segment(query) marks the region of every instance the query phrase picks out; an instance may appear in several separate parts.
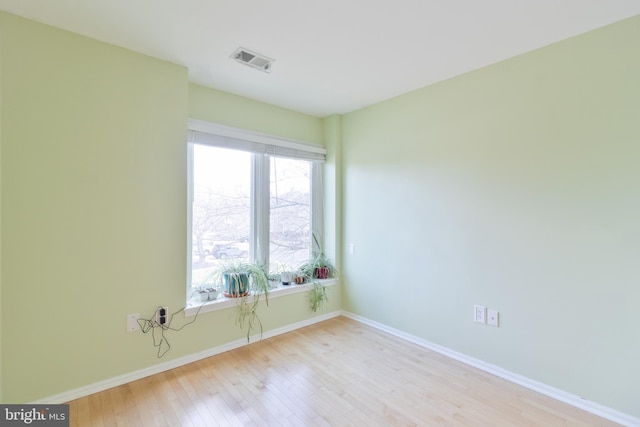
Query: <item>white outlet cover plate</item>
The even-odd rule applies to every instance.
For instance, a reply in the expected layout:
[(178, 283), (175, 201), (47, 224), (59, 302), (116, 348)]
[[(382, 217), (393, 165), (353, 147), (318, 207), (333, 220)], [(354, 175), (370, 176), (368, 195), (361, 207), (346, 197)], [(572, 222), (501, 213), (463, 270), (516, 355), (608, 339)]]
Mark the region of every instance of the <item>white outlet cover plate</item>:
[(138, 319), (140, 318), (140, 314), (138, 313), (134, 313), (136, 314), (131, 314), (127, 316), (127, 330), (128, 332), (132, 332), (136, 331), (140, 329), (140, 324), (139, 326)]
[(487, 310), (485, 306), (475, 305), (474, 308), (474, 321), (478, 323), (482, 323), (485, 324), (486, 322), (486, 316)]

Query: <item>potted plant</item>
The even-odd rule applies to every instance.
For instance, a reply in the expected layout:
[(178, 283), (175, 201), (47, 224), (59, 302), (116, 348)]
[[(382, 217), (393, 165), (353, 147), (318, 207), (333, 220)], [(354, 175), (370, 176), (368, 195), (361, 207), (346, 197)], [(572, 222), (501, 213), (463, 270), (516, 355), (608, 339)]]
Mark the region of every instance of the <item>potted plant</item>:
[(217, 299), (218, 295), (218, 291), (216, 288), (212, 287), (209, 287), (205, 289), (208, 295), (208, 300), (212, 301)]
[(209, 300), (209, 291), (202, 288), (201, 288), (196, 291), (197, 296), (197, 300), (201, 302), (205, 302)]
[(262, 325), (259, 317), (257, 311), (261, 303), (263, 295), (266, 304), (268, 307), (269, 280), (268, 275), (263, 266), (254, 263), (247, 262), (227, 263), (220, 268), (218, 275), (222, 282), (225, 296), (229, 298), (236, 298), (237, 315), (236, 322), (242, 330), (247, 325), (247, 341), (250, 340), (251, 330), (258, 327), (262, 336)]
[(205, 284), (197, 287), (197, 289), (191, 297), (196, 300), (201, 302), (212, 301), (218, 298), (218, 290), (210, 282)]
[(249, 283), (250, 271), (224, 271), (222, 274), (223, 279), (224, 295), (229, 298), (236, 298), (249, 295)]
[(316, 312), (327, 300), (326, 287), (319, 282), (319, 280), (326, 279), (330, 277), (336, 277), (338, 273), (332, 261), (325, 254), (315, 234), (313, 235), (314, 247), (311, 258), (298, 267), (298, 274), (301, 278), (299, 283), (310, 282), (314, 283), (309, 295), (309, 303), (312, 311)]
[(292, 272), (288, 271), (283, 271), (280, 275), (281, 277), (281, 281), (284, 286), (286, 286), (290, 285), (293, 280), (293, 278), (294, 274)]
[(268, 277), (270, 288), (274, 288), (278, 286), (278, 285), (281, 281), (281, 274), (279, 273), (271, 273), (273, 274), (269, 274)]
[(330, 277), (334, 277), (337, 275), (337, 271), (333, 263), (321, 250), (313, 253), (310, 259), (298, 267), (299, 274), (307, 278), (307, 281), (312, 281), (316, 279), (326, 279)]

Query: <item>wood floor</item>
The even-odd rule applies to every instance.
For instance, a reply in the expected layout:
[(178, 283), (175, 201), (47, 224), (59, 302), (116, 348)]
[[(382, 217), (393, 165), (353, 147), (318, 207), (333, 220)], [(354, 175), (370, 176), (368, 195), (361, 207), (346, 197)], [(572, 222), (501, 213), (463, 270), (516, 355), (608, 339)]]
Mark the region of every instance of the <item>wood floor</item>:
[(612, 426), (616, 424), (524, 388), (344, 317), (340, 317), (259, 342), (156, 375), (70, 402), (71, 426), (171, 426), (500, 426)]

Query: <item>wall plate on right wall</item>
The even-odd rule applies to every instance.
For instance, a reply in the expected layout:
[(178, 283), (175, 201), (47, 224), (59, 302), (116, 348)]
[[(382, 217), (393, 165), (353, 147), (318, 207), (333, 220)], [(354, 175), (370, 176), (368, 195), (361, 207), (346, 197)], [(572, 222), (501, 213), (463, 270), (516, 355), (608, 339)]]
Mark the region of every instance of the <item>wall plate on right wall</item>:
[(487, 310), (485, 306), (475, 305), (474, 308), (474, 322), (486, 324), (486, 316)]
[(489, 309), (487, 312), (487, 324), (491, 326), (495, 326), (498, 327), (499, 325), (499, 312), (496, 310)]

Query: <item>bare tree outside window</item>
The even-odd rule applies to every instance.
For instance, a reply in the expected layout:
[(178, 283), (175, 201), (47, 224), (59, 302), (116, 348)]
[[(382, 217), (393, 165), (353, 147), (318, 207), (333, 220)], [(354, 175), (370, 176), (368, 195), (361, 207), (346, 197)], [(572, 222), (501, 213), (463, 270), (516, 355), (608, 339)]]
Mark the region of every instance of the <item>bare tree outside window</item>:
[(226, 259), (231, 258), (248, 260), (250, 220), (251, 154), (246, 152), (194, 144), (192, 226), (192, 287), (195, 287)]
[(311, 185), (311, 163), (306, 161), (272, 157), (270, 167), (270, 265), (272, 271), (287, 270), (294, 268), (309, 257), (311, 213), (310, 199)]

